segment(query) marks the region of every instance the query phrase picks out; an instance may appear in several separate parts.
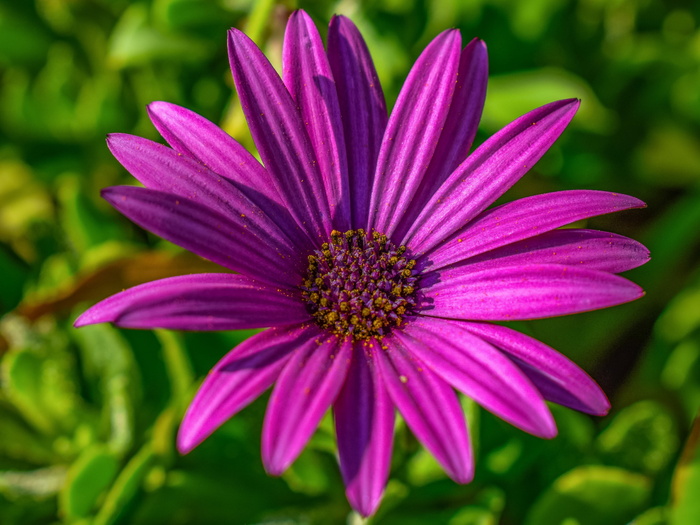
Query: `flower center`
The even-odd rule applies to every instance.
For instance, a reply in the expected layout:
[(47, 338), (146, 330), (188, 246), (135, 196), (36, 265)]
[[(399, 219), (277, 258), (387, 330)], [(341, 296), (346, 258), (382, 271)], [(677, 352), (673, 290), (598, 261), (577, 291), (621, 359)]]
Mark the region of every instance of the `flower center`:
[(401, 325), (405, 316), (411, 313), (415, 305), (416, 277), (413, 271), (417, 261), (405, 258), (406, 246), (396, 247), (386, 236), (375, 231), (370, 234), (361, 229), (342, 232), (335, 230), (331, 231), (331, 243), (325, 243), (309, 257), (308, 275), (301, 288), (308, 307), (318, 325), (339, 335), (347, 335), (359, 340), (386, 335), (392, 327)]

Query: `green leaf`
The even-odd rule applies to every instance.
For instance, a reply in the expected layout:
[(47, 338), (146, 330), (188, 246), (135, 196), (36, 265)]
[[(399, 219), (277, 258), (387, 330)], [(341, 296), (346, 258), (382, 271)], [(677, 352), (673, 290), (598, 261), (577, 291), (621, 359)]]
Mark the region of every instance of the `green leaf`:
[(11, 459), (38, 465), (55, 462), (59, 457), (54, 449), (52, 451), (51, 440), (36, 433), (14, 413), (0, 406), (0, 455)]
[(144, 479), (153, 463), (154, 455), (152, 448), (150, 444), (146, 444), (127, 464), (119, 475), (108, 493), (93, 522), (93, 525), (110, 525), (116, 522), (121, 512), (135, 496), (138, 492), (142, 484)]
[(210, 52), (210, 47), (205, 41), (174, 34), (160, 32), (149, 25), (147, 10), (145, 6), (140, 4), (132, 4), (124, 13), (121, 19), (115, 27), (110, 40), (109, 60), (115, 66), (119, 68), (143, 64), (157, 60), (186, 61), (195, 63), (204, 59)]
[(24, 496), (29, 496), (33, 498), (45, 498), (55, 495), (64, 484), (66, 476), (66, 469), (62, 466), (51, 467), (28, 471), (0, 471), (0, 492), (12, 499)]
[(529, 511), (525, 521), (525, 525), (531, 525), (576, 523), (580, 525), (617, 525), (627, 522), (641, 510), (650, 496), (651, 484), (647, 477), (617, 468), (598, 466), (580, 466), (559, 477), (550, 488), (542, 494)]
[(73, 332), (81, 351), (86, 378), (95, 390), (96, 397), (101, 401), (103, 424), (109, 437), (107, 442), (115, 452), (124, 453), (130, 448), (133, 442), (134, 422), (134, 407), (140, 403), (141, 396), (139, 375), (135, 365), (132, 350), (114, 327), (104, 324), (83, 327)]
[(67, 475), (65, 484), (59, 496), (59, 511), (70, 520), (88, 516), (97, 505), (100, 497), (110, 485), (118, 472), (119, 464), (117, 457), (105, 447), (100, 445), (96, 445), (84, 451), (71, 466)]
[(176, 404), (180, 405), (189, 400), (192, 388), (195, 378), (194, 373), (185, 349), (182, 337), (172, 331), (164, 330), (156, 330), (155, 333), (162, 346), (163, 357), (171, 384), (172, 396), (171, 396)]
[(49, 434), (55, 430), (55, 423), (48, 414), (44, 403), (42, 378), (43, 372), (43, 361), (35, 352), (25, 350), (11, 352), (3, 360), (3, 379), (4, 387), (8, 397), (27, 421), (42, 432)]
[(607, 428), (599, 435), (597, 440), (598, 448), (608, 463), (639, 472), (651, 474), (659, 472), (668, 464), (678, 447), (678, 437), (675, 423), (669, 414), (667, 408), (653, 401), (640, 401), (624, 409), (618, 413)]
[(700, 414), (695, 419), (680, 459), (675, 470), (672, 483), (671, 525), (684, 525), (700, 523), (700, 500), (698, 496), (700, 492)]
[(481, 125), (492, 133), (512, 120), (514, 116), (521, 115), (537, 107), (558, 99), (579, 98), (585, 101), (582, 105), (574, 124), (595, 132), (606, 132), (613, 124), (613, 115), (597, 99), (592, 89), (584, 79), (561, 69), (545, 68), (543, 69), (492, 76), (489, 80), (489, 93), (484, 110)]

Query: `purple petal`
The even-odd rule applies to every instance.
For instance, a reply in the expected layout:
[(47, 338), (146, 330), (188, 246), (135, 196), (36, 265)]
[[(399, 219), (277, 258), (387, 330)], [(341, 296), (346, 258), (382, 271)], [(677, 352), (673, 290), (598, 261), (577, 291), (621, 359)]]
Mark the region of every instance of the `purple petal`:
[(460, 55), (461, 36), (457, 30), (451, 30), (442, 33), (432, 41), (417, 60), (408, 76), (389, 119), (378, 158), (370, 204), (368, 226), (390, 236), (419, 186), (431, 160), (447, 117), (454, 89)]
[(466, 330), (466, 323), (444, 320), (420, 318), (409, 323), (404, 330), (396, 331), (396, 337), (404, 343), (410, 352), (446, 381), (485, 408), (511, 424), (529, 433), (546, 438), (553, 438), (556, 434), (556, 425), (549, 410), (537, 389), (515, 364), (490, 344)]
[(283, 80), (293, 98), (297, 103), (314, 149), (319, 168), (325, 184), (335, 228), (345, 231), (349, 229), (350, 219), (347, 162), (337, 91), (326, 53), (320, 36), (312, 20), (304, 11), (298, 10), (291, 15), (286, 29), (283, 50)]
[(352, 507), (365, 517), (373, 514), (379, 505), (389, 475), (394, 429), (394, 409), (385, 387), (379, 377), (373, 360), (367, 358), (362, 343), (355, 343), (351, 365), (345, 382), (334, 405), (334, 412), (340, 467), (346, 489), (346, 495)]
[(500, 247), (464, 260), (459, 265), (468, 265), (471, 271), (477, 271), (506, 266), (518, 266), (534, 264), (560, 264), (585, 267), (589, 269), (614, 273), (620, 273), (642, 265), (649, 260), (649, 251), (641, 244), (624, 236), (595, 230), (565, 229), (547, 232), (534, 237)]
[(464, 415), (457, 396), (452, 388), (428, 368), (396, 339), (384, 338), (381, 348), (377, 348), (374, 353), (378, 369), (391, 397), (410, 429), (440, 463), (451, 478), (460, 483), (468, 483), (473, 477), (473, 459)]
[(312, 145), (295, 104), (279, 76), (262, 52), (247, 36), (237, 29), (230, 29), (228, 43), (230, 64), (237, 91), (253, 138), (266, 168), (272, 174), (278, 192), (286, 202), (288, 208), (299, 224), (305, 227), (311, 238), (319, 242), (326, 237), (331, 228), (331, 220), (326, 193)]
[(263, 425), (262, 444), (262, 458), (267, 472), (273, 475), (281, 475), (297, 457), (317, 427), (324, 414), (335, 400), (344, 382), (352, 356), (352, 343), (348, 341), (339, 341), (336, 336), (324, 334), (322, 338), (318, 338), (313, 344), (297, 350), (280, 375), (270, 398)]
[(506, 327), (481, 323), (464, 323), (463, 326), (472, 333), (494, 345), (507, 354), (523, 371), (547, 400), (584, 412), (601, 416), (606, 415), (610, 408), (610, 403), (602, 390), (591, 377), (571, 361), (552, 348), (539, 341)]
[(205, 439), (227, 420), (255, 399), (271, 386), (294, 351), (303, 351), (317, 346), (315, 339), (322, 335), (315, 325), (304, 324), (292, 326), (271, 328), (249, 338), (229, 352), (209, 373), (186, 412), (177, 437), (178, 450), (182, 453), (188, 453)]
[(599, 309), (624, 303), (641, 297), (644, 293), (640, 287), (624, 278), (604, 272), (557, 264), (496, 267), (481, 271), (471, 271), (468, 265), (431, 272), (424, 276), (422, 292), (426, 299), (422, 314), (439, 317), (472, 320), (525, 320), (565, 315)]
[(288, 288), (300, 283), (303, 261), (282, 251), (280, 246), (270, 247), (268, 232), (252, 222), (247, 224), (236, 217), (227, 216), (186, 198), (163, 192), (140, 187), (118, 186), (102, 190), (102, 196), (119, 211), (138, 225), (198, 255), (230, 269), (261, 280), (280, 284)]
[(412, 202), (401, 219), (401, 225), (394, 234), (399, 237), (405, 233), (418, 215), (427, 201), (448, 177), (467, 157), (477, 131), (485, 100), (488, 75), (488, 57), (485, 43), (478, 39), (473, 39), (462, 52), (460, 60), (455, 90), (444, 126), (430, 164), (421, 184), (414, 197)]
[(75, 322), (75, 327), (104, 322), (111, 322), (121, 327), (143, 329), (161, 328), (204, 331), (246, 329), (294, 324), (310, 319), (298, 291), (271, 287), (240, 275), (222, 274), (187, 275), (163, 279), (133, 287), (104, 300), (84, 312)]
[(241, 145), (218, 126), (191, 110), (166, 102), (156, 101), (147, 106), (148, 114), (157, 130), (175, 151), (198, 161), (214, 172), (231, 181), (251, 188), (277, 203), (281, 202), (269, 174), (259, 162)]
[(492, 203), (524, 175), (550, 147), (563, 131), (573, 117), (579, 105), (579, 101), (571, 99), (551, 103), (534, 110), (512, 122), (481, 145), (451, 174), (426, 205), (401, 243), (409, 246), (415, 252), (427, 252), (462, 227)]
[[(239, 217), (247, 223), (253, 222), (268, 233), (268, 244), (284, 247), (288, 251), (294, 251), (290, 235), (298, 231), (298, 226), (286, 211), (268, 199), (262, 198), (264, 209), (260, 208), (247, 197), (235, 183), (223, 178), (196, 161), (162, 145), (140, 137), (124, 134), (112, 134), (108, 136), (107, 143), (114, 156), (135, 178), (149, 188), (179, 195), (204, 205), (218, 212), (231, 217)], [(294, 238), (297, 247), (301, 243), (297, 234)], [(309, 246), (309, 240), (300, 246)]]
[(586, 190), (572, 190), (537, 195), (517, 200), (494, 208), (483, 213), (453, 235), (451, 239), (426, 255), (432, 263), (431, 269), (435, 269), (514, 242), (532, 237), (575, 221), (626, 209), (646, 207), (643, 202), (633, 197), (609, 192)]
[(387, 121), (387, 112), (381, 85), (365, 42), (354, 24), (345, 16), (334, 16), (331, 20), (328, 32), (328, 58), (336, 84), (346, 146), (349, 182), (349, 193), (347, 197), (351, 205), (352, 228), (362, 228), (366, 227), (373, 176)]

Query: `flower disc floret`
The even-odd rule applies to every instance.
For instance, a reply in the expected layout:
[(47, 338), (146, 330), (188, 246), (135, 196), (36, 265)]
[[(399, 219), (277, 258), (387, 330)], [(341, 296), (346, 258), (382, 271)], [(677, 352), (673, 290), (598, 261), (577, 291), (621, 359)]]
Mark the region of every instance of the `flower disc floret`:
[(370, 234), (362, 229), (343, 232), (332, 230), (330, 243), (325, 243), (309, 257), (308, 273), (302, 287), (304, 297), (310, 312), (319, 326), (341, 336), (351, 336), (355, 341), (386, 335), (393, 327), (402, 325), (407, 314), (412, 313), (415, 306), (416, 283), (417, 277), (414, 273), (416, 261), (407, 257), (405, 246), (396, 247), (384, 234), (374, 231)]

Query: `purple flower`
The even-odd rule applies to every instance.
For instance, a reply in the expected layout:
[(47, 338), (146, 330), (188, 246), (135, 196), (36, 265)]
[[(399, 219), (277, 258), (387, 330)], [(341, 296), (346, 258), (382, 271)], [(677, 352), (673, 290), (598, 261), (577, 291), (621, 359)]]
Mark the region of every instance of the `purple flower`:
[(160, 101), (149, 105), (149, 116), (170, 147), (130, 135), (110, 134), (108, 144), (115, 157), (146, 187), (108, 187), (102, 194), (116, 209), (146, 229), (234, 272), (180, 276), (137, 286), (106, 299), (81, 315), (75, 326), (111, 321), (120, 327), (207, 330), (269, 328), (234, 348), (212, 369), (189, 408), (179, 431), (178, 448), (186, 454), (229, 418), (274, 384), (263, 427), (262, 458), (268, 473), (279, 476), (300, 453), (329, 407), (333, 407), (340, 466), (351, 505), (366, 517), (376, 510), (389, 474), (396, 409), (453, 480), (464, 484), (473, 478), (473, 462), (468, 432), (455, 389), (521, 430), (549, 439), (557, 433), (546, 400), (599, 416), (608, 412), (609, 402), (594, 381), (580, 368), (545, 344), (491, 321), (528, 320), (594, 310), (630, 301), (644, 294), (638, 286), (616, 274), (646, 263), (650, 255), (641, 244), (616, 234), (586, 229), (557, 229), (564, 225), (606, 213), (645, 206), (634, 197), (599, 191), (563, 191), (530, 197), (486, 209), (534, 165), (568, 125), (579, 105), (578, 99), (553, 102), (516, 119), (468, 155), (482, 110), (487, 82), (486, 46), (476, 38), (462, 50), (460, 32), (451, 29), (437, 36), (415, 62), (389, 119), (370, 53), (355, 26), (343, 16), (331, 19), (327, 50), (307, 13), (293, 13), (285, 33), (282, 80), (252, 41), (235, 28), (228, 33), (230, 62), (236, 87), (264, 167), (220, 128), (186, 109)]

